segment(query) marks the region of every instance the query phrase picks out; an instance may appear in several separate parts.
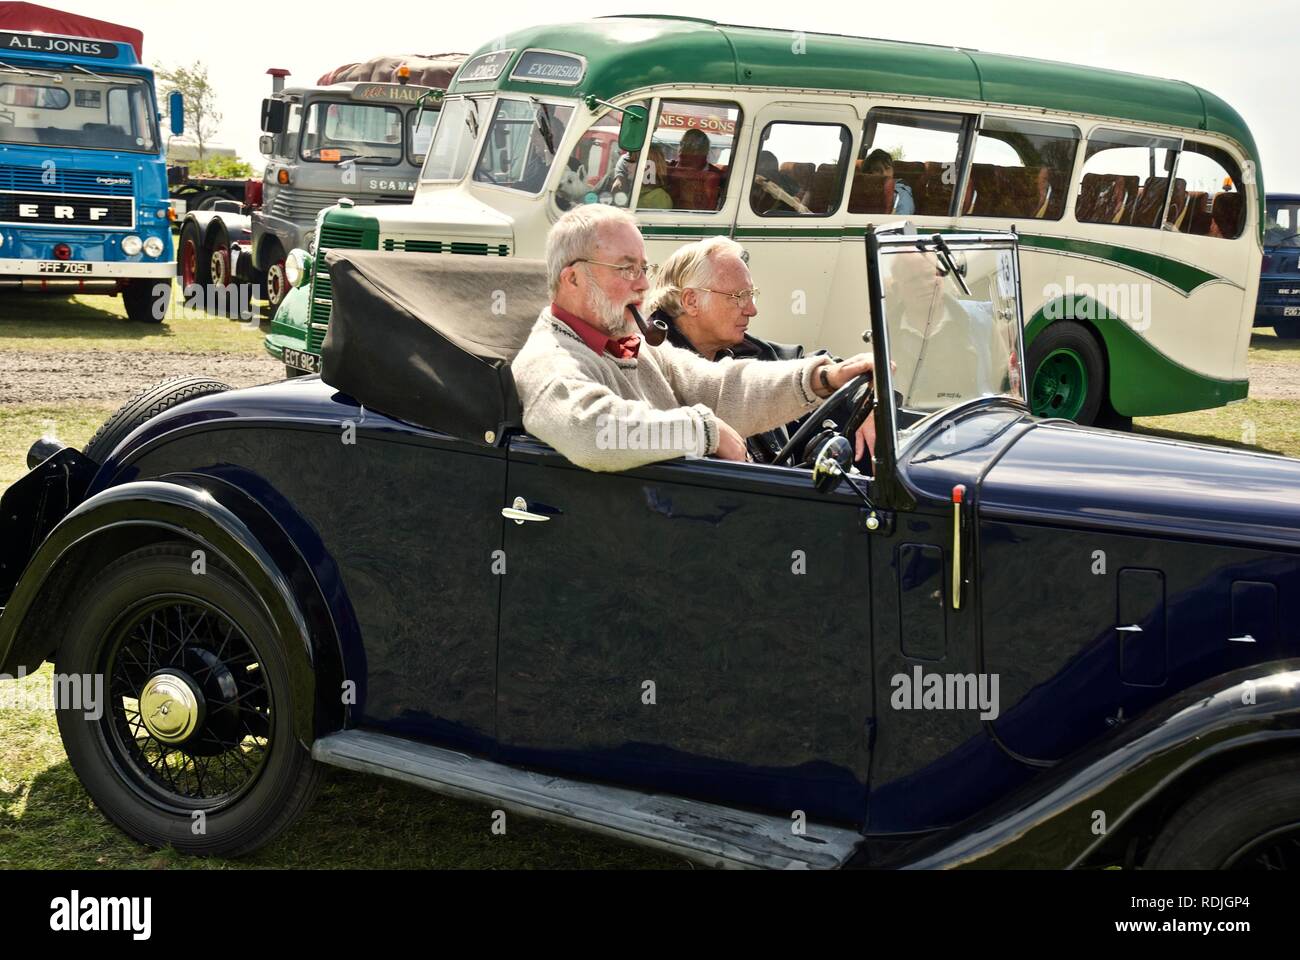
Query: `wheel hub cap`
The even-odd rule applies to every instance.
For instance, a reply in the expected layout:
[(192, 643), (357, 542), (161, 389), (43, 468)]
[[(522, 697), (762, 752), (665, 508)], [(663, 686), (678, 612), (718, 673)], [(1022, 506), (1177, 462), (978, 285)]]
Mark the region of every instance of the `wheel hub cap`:
[(162, 672), (151, 677), (144, 686), (139, 697), (141, 719), (151, 735), (162, 742), (176, 744), (182, 743), (193, 734), (199, 723), (202, 702), (200, 695), (184, 675), (170, 672)]

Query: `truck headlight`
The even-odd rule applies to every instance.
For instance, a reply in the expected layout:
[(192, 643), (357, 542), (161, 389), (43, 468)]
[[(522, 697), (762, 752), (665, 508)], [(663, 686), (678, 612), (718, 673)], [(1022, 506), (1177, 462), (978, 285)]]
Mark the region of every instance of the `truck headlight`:
[(311, 272), (311, 261), (308, 254), (300, 248), (295, 248), (286, 255), (285, 262), (285, 277), (291, 286), (298, 287), (305, 285), (310, 278)]
[(123, 253), (128, 256), (133, 256), (138, 255), (141, 251), (143, 244), (140, 237), (133, 234), (123, 238), (121, 242), (121, 248)]
[(146, 255), (156, 258), (162, 254), (164, 248), (164, 244), (161, 238), (154, 236), (150, 236), (143, 242), (143, 249)]

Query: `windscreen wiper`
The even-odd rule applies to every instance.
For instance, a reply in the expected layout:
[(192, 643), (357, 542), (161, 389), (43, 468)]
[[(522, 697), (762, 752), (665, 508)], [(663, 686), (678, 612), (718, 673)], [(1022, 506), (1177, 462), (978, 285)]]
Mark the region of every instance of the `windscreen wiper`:
[(395, 158), (375, 155), (358, 155), (338, 161), (335, 166), (341, 166), (347, 163), (372, 162), (378, 162), (383, 163)]
[(109, 78), (96, 74), (89, 70), (77, 64), (68, 64), (71, 68), (89, 76), (98, 82), (107, 83), (115, 82)]
[(931, 241), (942, 258), (951, 276), (955, 279), (963, 293), (967, 296), (972, 295), (970, 290), (957, 268), (952, 256), (950, 249), (941, 235), (937, 233), (932, 236)]
[(536, 109), (534, 120), (537, 128), (541, 134), (551, 156), (555, 157), (556, 151), (552, 134), (546, 114), (544, 105), (535, 97), (530, 97)]
[(14, 72), (30, 76), (43, 77), (49, 79), (60, 80), (61, 76), (59, 74), (33, 70), (26, 68), (14, 66), (0, 60), (0, 67), (10, 70)]

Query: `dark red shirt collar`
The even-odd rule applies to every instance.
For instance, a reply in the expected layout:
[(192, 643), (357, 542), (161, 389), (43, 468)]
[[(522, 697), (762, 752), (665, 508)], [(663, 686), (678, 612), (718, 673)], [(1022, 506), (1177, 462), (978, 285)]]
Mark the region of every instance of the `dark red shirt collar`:
[(634, 335), (621, 338), (611, 338), (606, 333), (552, 302), (550, 309), (553, 316), (568, 325), (583, 341), (591, 349), (598, 354), (608, 353), (617, 358), (634, 358), (639, 354), (640, 337)]

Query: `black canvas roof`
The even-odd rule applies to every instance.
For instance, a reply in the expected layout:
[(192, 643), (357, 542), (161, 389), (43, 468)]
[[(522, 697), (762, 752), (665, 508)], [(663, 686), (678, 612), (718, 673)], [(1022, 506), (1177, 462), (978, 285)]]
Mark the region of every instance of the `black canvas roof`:
[(543, 261), (466, 255), (330, 250), (323, 259), (330, 273), (333, 301), (330, 323), (322, 348), (322, 380), (378, 412), (463, 439), (483, 442), (489, 430), (498, 439), (507, 427), (520, 425), (519, 404), (508, 363), (523, 345), (541, 309), (550, 302)]

